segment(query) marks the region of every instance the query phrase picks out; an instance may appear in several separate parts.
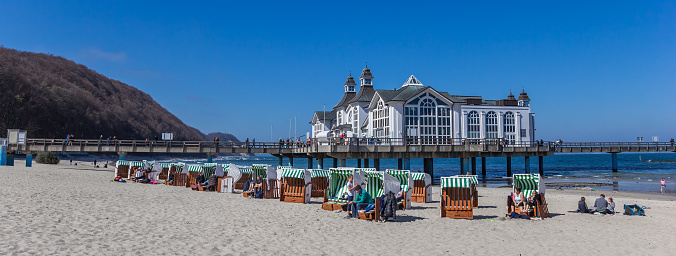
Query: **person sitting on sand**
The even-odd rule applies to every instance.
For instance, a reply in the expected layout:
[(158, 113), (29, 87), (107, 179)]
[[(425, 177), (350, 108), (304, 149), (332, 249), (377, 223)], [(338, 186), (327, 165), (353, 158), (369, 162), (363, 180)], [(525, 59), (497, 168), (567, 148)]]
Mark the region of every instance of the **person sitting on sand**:
[(595, 200), (594, 209), (595, 207), (595, 213), (596, 213), (604, 215), (608, 214), (611, 215), (613, 214), (608, 213), (608, 208), (607, 210), (608, 204), (608, 203), (605, 198), (605, 195), (601, 193), (600, 197)]
[(348, 205), (353, 205), (351, 214), (351, 217), (356, 218), (358, 218), (358, 211), (366, 208), (369, 204), (373, 204), (373, 200), (370, 194), (366, 191), (362, 189), (360, 185), (356, 185), (355, 188), (356, 195), (355, 196), (355, 200), (353, 201), (348, 202)]
[(515, 211), (515, 207), (520, 207), (523, 212), (523, 207), (525, 206), (523, 193), (521, 192), (521, 188), (517, 187), (515, 187), (514, 192), (509, 196), (508, 197), (508, 207), (510, 207), (510, 212), (511, 212)]
[(249, 187), (247, 191), (245, 192), (249, 193), (253, 193), (255, 198), (258, 195), (262, 188), (262, 181), (263, 183), (262, 176), (261, 176), (260, 175), (256, 177), (256, 180), (249, 182)]
[(610, 198), (608, 198), (608, 203), (607, 212), (612, 215), (616, 214), (615, 213), (614, 208), (615, 208), (615, 204), (612, 197)]
[(144, 170), (139, 168), (138, 170), (137, 168), (134, 178), (136, 182), (140, 182), (140, 180), (144, 178)]
[(580, 201), (578, 203), (578, 207), (577, 212), (580, 213), (589, 213), (589, 210), (585, 200), (585, 197), (581, 197)]

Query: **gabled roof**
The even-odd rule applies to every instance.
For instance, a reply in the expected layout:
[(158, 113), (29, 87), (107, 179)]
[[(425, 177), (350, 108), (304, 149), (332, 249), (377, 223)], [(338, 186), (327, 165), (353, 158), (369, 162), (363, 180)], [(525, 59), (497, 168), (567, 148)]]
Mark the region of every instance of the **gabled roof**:
[(413, 85), (423, 86), (423, 84), (413, 75), (411, 75), (407, 80), (402, 86), (402, 87), (406, 86)]
[(325, 122), (326, 121), (332, 122), (336, 117), (336, 112), (334, 111), (315, 111), (313, 116), (313, 120), (310, 122), (311, 124), (316, 120), (314, 119)]

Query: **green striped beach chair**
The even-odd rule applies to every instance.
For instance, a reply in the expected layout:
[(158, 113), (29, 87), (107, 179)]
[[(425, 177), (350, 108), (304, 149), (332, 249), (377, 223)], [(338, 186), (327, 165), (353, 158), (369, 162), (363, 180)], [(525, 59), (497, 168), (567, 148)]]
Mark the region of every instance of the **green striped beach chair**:
[(446, 217), (460, 219), (473, 219), (473, 204), (472, 189), (471, 187), (472, 183), (471, 178), (465, 177), (441, 177), (441, 217)]
[(366, 186), (365, 190), (371, 195), (374, 201), (378, 203), (374, 209), (368, 212), (359, 213), (359, 218), (366, 220), (378, 220), (380, 208), (379, 199), (382, 195), (392, 194), (396, 195), (401, 189), (401, 185), (399, 180), (393, 176), (384, 171), (366, 171), (365, 174), (366, 182)]
[[(521, 213), (518, 207), (516, 209), (517, 213), (521, 214), (530, 215), (537, 217), (545, 218), (549, 217), (548, 207), (545, 198), (545, 193), (546, 187), (539, 174), (513, 174), (512, 178), (513, 180), (513, 192), (516, 187), (520, 188), (525, 198), (532, 196), (533, 192), (538, 192), (540, 199), (539, 203), (536, 200), (536, 205), (533, 212), (527, 213)], [(508, 206), (508, 214), (510, 210)]]
[(169, 177), (169, 172), (171, 168), (171, 163), (157, 163), (158, 167), (159, 165), (161, 169), (160, 175), (159, 173), (158, 179), (163, 180), (167, 180)]
[(311, 180), (312, 184), (311, 191), (311, 197), (323, 197), (325, 192), (329, 187), (330, 173), (328, 170), (318, 169), (311, 169)]
[(311, 196), (311, 189), (312, 185), (311, 180), (311, 171), (303, 169), (297, 169), (283, 168), (285, 169), (280, 169), (281, 173), (281, 183), (279, 195), (280, 201), (284, 202), (303, 203), (309, 203)]
[(202, 167), (201, 165), (189, 164), (191, 165), (186, 165), (183, 170), (184, 170), (183, 173), (187, 173), (188, 174), (186, 187), (191, 187), (197, 183), (197, 177), (203, 173)]
[[(279, 199), (279, 187), (277, 171), (272, 166), (265, 164), (254, 164), (251, 168), (252, 172), (251, 179), (254, 180), (260, 175), (263, 179), (263, 187), (262, 185), (263, 193), (263, 198), (268, 199)], [(243, 197), (248, 197), (250, 193), (243, 193)]]
[(144, 163), (143, 161), (129, 161), (129, 174), (128, 176), (130, 179), (134, 177), (137, 169), (143, 168), (145, 164)]
[(128, 179), (129, 177), (130, 164), (129, 161), (119, 160), (116, 162), (115, 169), (115, 174), (116, 178), (118, 176), (122, 178)]
[(231, 165), (228, 170), (230, 176), (230, 172), (235, 170), (235, 168), (240, 173), (240, 177), (239, 179), (235, 178), (234, 173), (233, 176), (235, 183), (234, 188), (237, 189), (242, 190), (246, 182), (246, 181), (251, 180), (252, 172), (252, 171), (251, 167), (247, 166), (239, 166)]
[(403, 194), (404, 198), (402, 202), (400, 202), (400, 209), (410, 209), (411, 205), (411, 200), (413, 180), (410, 170), (395, 170), (389, 169), (385, 172), (396, 178), (400, 183), (400, 190), (405, 192)]
[(473, 207), (478, 207), (478, 192), (476, 187), (478, 184), (478, 175), (457, 175), (453, 177), (465, 177), (470, 179), (472, 185), (471, 185), (473, 192)]
[(431, 175), (426, 173), (420, 172), (412, 172), (411, 175), (413, 180), (413, 184), (411, 198), (411, 202), (423, 203), (427, 203), (432, 201), (432, 180)]
[(322, 205), (322, 209), (331, 211), (340, 209), (345, 211), (347, 209), (346, 205), (347, 201), (346, 199), (341, 199), (347, 191), (347, 179), (351, 174), (353, 177), (353, 181), (355, 185), (365, 185), (365, 179), (364, 172), (355, 170), (355, 168), (350, 168), (343, 167), (339, 168), (330, 168), (329, 171), (330, 178), (329, 182), (329, 186), (324, 195), (324, 199)]

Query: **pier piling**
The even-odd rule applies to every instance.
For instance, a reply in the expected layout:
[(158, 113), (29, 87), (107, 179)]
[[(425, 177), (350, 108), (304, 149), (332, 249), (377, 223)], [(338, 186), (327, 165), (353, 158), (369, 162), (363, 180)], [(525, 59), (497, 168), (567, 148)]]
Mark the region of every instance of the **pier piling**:
[(308, 169), (312, 169), (313, 167), (313, 158), (308, 158), (307, 160), (308, 162), (307, 167)]
[(433, 172), (433, 158), (424, 158), (423, 161), (424, 168), (424, 172), (430, 174), (430, 175), (432, 178), (434, 177)]
[(543, 160), (544, 158), (543, 156), (539, 156), (538, 162), (539, 166), (539, 174), (542, 176), (544, 176)]
[(380, 159), (378, 158), (374, 158), (374, 165), (373, 169), (374, 168), (378, 171), (380, 171)]
[(471, 160), (471, 166), (472, 170), (471, 170), (472, 172), (471, 173), (472, 175), (476, 175), (476, 157), (472, 157)]
[(284, 157), (280, 156), (278, 158), (278, 166), (282, 166), (283, 164), (283, 158)]
[(486, 157), (481, 157), (481, 162), (482, 176), (486, 176)]
[(612, 172), (617, 172), (618, 170), (617, 157), (617, 153), (613, 152), (612, 154), (611, 152), (612, 158)]
[(366, 158), (364, 160), (364, 167), (362, 168), (369, 168), (369, 160), (370, 159)]
[(403, 170), (410, 170), (410, 158), (404, 158), (403, 161)]
[(355, 160), (357, 160), (357, 168), (362, 168), (362, 159), (359, 158)]
[(337, 158), (333, 158), (333, 168), (337, 168), (338, 166), (338, 159)]
[(506, 162), (507, 168), (507, 176), (510, 177), (512, 176), (512, 166), (511, 157), (506, 157), (507, 163)]
[(525, 172), (526, 174), (530, 174), (531, 173), (530, 166), (530, 158), (529, 156), (525, 156), (525, 161), (524, 159), (525, 167)]
[(460, 175), (465, 175), (469, 170), (469, 159), (467, 158), (460, 158)]
[(324, 167), (323, 168), (324, 163), (323, 158), (318, 158), (317, 161), (317, 169), (323, 169)]
[(400, 170), (404, 169), (403, 168), (403, 159), (401, 158), (396, 159), (398, 160), (398, 165), (397, 169)]

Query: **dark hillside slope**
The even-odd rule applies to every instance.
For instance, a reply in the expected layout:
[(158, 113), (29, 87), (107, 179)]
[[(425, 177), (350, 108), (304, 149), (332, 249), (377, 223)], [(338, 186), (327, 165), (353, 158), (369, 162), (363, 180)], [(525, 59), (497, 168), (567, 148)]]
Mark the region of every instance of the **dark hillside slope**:
[(96, 139), (102, 133), (104, 137), (115, 136), (119, 139), (141, 139), (159, 137), (162, 132), (173, 132), (175, 140), (204, 140), (203, 134), (196, 129), (187, 125), (156, 102), (147, 94), (133, 87), (116, 80), (110, 79), (84, 66), (58, 56), (20, 51), (0, 47), (0, 136), (6, 136), (6, 128), (27, 129), (29, 138), (64, 138), (68, 134), (74, 134), (76, 139), (87, 138)]

